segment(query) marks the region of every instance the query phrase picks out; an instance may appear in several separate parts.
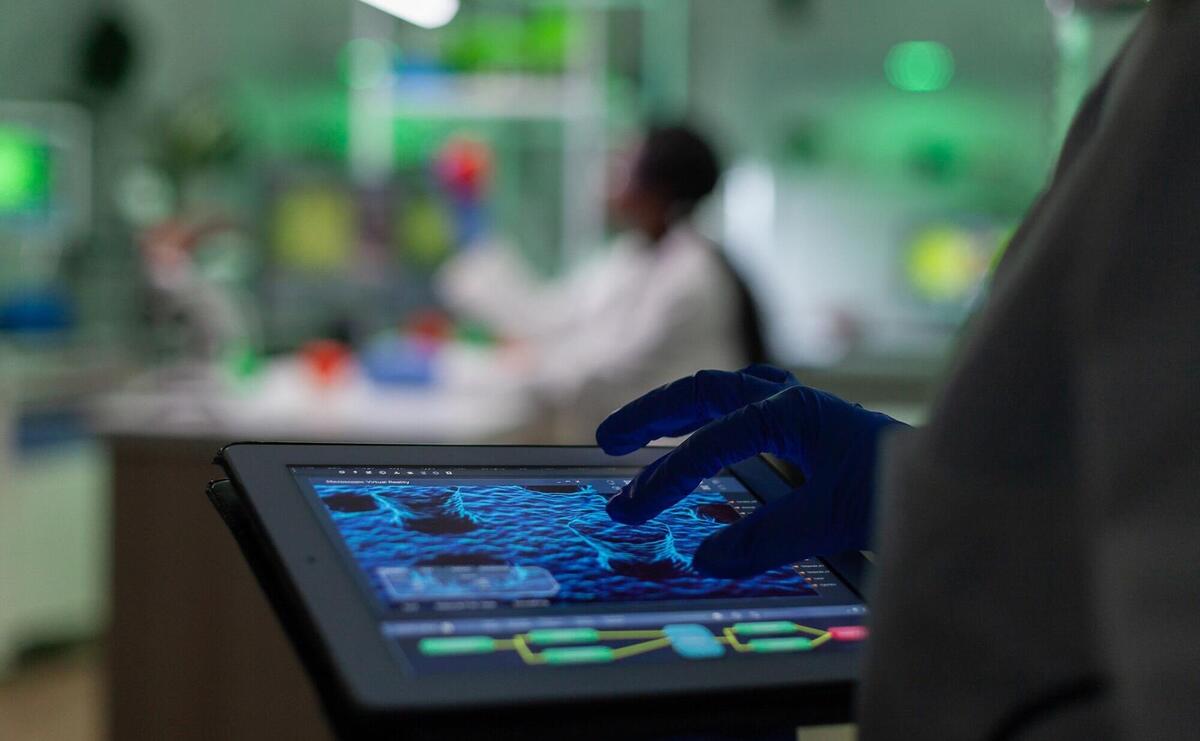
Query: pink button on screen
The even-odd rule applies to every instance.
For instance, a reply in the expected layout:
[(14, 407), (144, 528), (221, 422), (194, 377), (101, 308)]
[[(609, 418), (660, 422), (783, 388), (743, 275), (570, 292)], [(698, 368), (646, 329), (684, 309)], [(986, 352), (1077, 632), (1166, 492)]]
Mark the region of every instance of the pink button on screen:
[(868, 636), (868, 630), (866, 626), (860, 625), (851, 625), (849, 626), (838, 626), (826, 628), (834, 641), (852, 642), (865, 640)]

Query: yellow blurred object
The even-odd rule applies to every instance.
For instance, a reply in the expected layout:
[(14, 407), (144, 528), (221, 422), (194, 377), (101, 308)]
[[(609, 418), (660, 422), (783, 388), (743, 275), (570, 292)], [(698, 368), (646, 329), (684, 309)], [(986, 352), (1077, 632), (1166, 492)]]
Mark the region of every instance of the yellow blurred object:
[(412, 201), (403, 212), (397, 227), (397, 239), (402, 255), (409, 263), (424, 267), (432, 267), (439, 264), (447, 258), (451, 251), (454, 238), (454, 228), (451, 217), (442, 206), (430, 198), (424, 197)]
[(950, 226), (938, 226), (923, 231), (914, 239), (907, 257), (906, 271), (909, 283), (921, 297), (931, 301), (946, 302), (962, 300), (968, 297), (986, 273), (990, 256), (978, 249), (974, 236), (968, 231)]
[(281, 196), (276, 204), (272, 232), (275, 257), (280, 263), (300, 270), (321, 271), (343, 267), (349, 262), (356, 240), (356, 223), (354, 203), (346, 193), (334, 187), (321, 185), (307, 185), (297, 187)]

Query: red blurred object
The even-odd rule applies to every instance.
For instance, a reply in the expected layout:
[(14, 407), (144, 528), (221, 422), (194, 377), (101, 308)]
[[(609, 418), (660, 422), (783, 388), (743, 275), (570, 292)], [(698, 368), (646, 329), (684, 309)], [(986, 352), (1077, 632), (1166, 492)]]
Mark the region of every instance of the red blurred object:
[(452, 320), (443, 313), (431, 310), (414, 313), (405, 324), (405, 333), (421, 346), (427, 349), (434, 349), (448, 342), (455, 336), (456, 328)]
[(486, 189), (493, 169), (493, 156), (490, 147), (485, 143), (478, 140), (464, 137), (455, 137), (447, 141), (437, 156), (434, 166), (436, 175), (441, 184), (455, 196), (464, 200), (479, 200)]
[(342, 343), (331, 340), (316, 340), (307, 343), (301, 348), (299, 353), (312, 376), (317, 383), (322, 386), (331, 386), (345, 376), (351, 364), (353, 357), (352, 351)]

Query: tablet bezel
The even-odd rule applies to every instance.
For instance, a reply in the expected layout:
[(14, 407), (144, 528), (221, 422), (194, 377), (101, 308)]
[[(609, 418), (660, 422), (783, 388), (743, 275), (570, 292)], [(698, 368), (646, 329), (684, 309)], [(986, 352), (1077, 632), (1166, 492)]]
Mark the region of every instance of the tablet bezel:
[[(642, 701), (722, 691), (727, 698), (731, 691), (759, 693), (778, 688), (849, 689), (856, 677), (857, 654), (809, 653), (803, 657), (807, 678), (796, 677), (796, 656), (758, 657), (753, 676), (738, 662), (713, 662), (701, 673), (688, 663), (656, 665), (653, 672), (633, 672), (618, 666), (573, 667), (570, 673), (506, 672), (416, 677), (397, 671), (397, 655), (379, 629), (379, 622), (351, 569), (303, 496), (290, 468), (297, 466), (622, 466), (645, 466), (670, 449), (653, 446), (616, 459), (595, 447), (449, 446), (234, 443), (222, 449), (217, 459), (246, 500), (248, 512), (268, 552), (275, 556), (328, 655), (349, 701), (366, 713), (424, 713), (580, 701), (597, 702)], [(756, 497), (767, 502), (789, 490), (785, 481), (763, 460), (754, 458), (730, 468)], [(861, 597), (864, 559), (856, 553), (823, 560)], [(469, 697), (464, 697), (464, 684), (471, 683)]]

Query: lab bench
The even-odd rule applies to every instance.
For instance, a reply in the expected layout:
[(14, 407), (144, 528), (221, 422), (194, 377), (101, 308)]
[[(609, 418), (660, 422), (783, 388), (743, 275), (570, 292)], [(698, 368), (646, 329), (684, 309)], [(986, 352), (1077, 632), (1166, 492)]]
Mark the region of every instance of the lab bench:
[(267, 382), (241, 395), (199, 384), (183, 391), (146, 385), (106, 397), (97, 405), (96, 419), (111, 458), (112, 524), (112, 616), (108, 647), (110, 678), (110, 734), (112, 738), (234, 739), (327, 739), (329, 735), (308, 681), (234, 542), (204, 495), (207, 482), (223, 475), (211, 462), (219, 447), (236, 440), (298, 440), (336, 442), (518, 443), (540, 438), (532, 408), (520, 395), (433, 387), (385, 391), (354, 383), (316, 391), (297, 378), (298, 371), (284, 367), (268, 371)]

